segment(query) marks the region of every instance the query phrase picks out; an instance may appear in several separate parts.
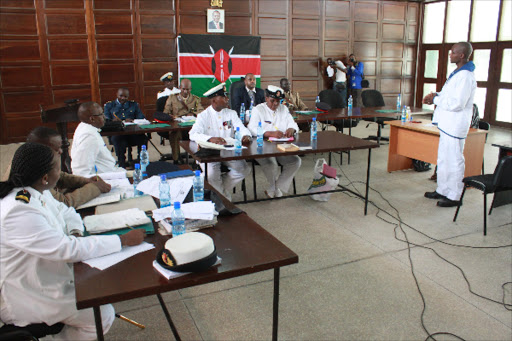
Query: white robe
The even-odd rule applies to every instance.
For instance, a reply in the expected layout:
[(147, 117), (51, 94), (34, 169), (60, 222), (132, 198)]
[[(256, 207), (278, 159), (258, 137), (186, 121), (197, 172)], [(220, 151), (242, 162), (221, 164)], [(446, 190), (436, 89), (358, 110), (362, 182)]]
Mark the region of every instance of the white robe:
[[(49, 191), (39, 192), (32, 188), (26, 187), (31, 196), (29, 204), (14, 198), (21, 188), (16, 188), (0, 201), (1, 210), (0, 215), (0, 318), (3, 322), (20, 326), (43, 322), (50, 325), (60, 322), (67, 324), (57, 338), (68, 339), (95, 339), (95, 327), (92, 309), (77, 311), (72, 263), (122, 250), (119, 236), (101, 236), (78, 238), (68, 235), (68, 231), (83, 230), (82, 220), (75, 210), (55, 200)], [(112, 307), (106, 306), (101, 309), (106, 313), (102, 317), (106, 332), (114, 320)]]
[[(217, 113), (211, 105), (205, 110), (198, 115), (197, 119), (189, 133), (190, 139), (195, 142), (206, 141), (213, 137), (234, 138), (234, 134), (237, 127), (239, 127), (242, 136), (251, 136), (250, 132), (243, 124), (235, 111), (226, 108)], [(250, 169), (244, 160), (222, 162), (231, 170), (222, 176), (220, 169), (221, 163), (208, 163), (208, 180), (210, 184), (229, 199), (231, 198), (231, 193), (234, 187), (250, 173)], [(201, 164), (203, 171), (205, 165)]]
[(116, 166), (116, 161), (107, 147), (97, 128), (89, 124), (81, 122), (77, 127), (74, 133), (71, 151), (71, 166), (73, 174), (89, 177), (95, 174), (95, 165), (100, 173), (121, 171), (126, 171), (122, 168)]
[(438, 168), (437, 175), (437, 182), (438, 186), (436, 192), (447, 197), (448, 199), (458, 201), (462, 193), (465, 162), (463, 154), (465, 139), (469, 130), (473, 111), (473, 103), (476, 86), (476, 81), (473, 72), (466, 70), (461, 70), (455, 74), (447, 81), (438, 95), (434, 97), (434, 102), (437, 106), (434, 112), (433, 122), (437, 124), (440, 131), (440, 135), (437, 164)]
[[(266, 192), (272, 197), (277, 189), (287, 193), (294, 177), (301, 165), (301, 160), (298, 155), (274, 157), (256, 160), (260, 164), (269, 184)], [(275, 112), (270, 109), (266, 103), (262, 103), (253, 108), (252, 115), (248, 127), (252, 134), (256, 136), (259, 122), (261, 122), (264, 133), (274, 131), (280, 131), (284, 133), (291, 127), (297, 133), (299, 129), (297, 124), (293, 119), (287, 107), (283, 105), (279, 105)], [(278, 164), (283, 165), (283, 170), (279, 175), (278, 170)]]

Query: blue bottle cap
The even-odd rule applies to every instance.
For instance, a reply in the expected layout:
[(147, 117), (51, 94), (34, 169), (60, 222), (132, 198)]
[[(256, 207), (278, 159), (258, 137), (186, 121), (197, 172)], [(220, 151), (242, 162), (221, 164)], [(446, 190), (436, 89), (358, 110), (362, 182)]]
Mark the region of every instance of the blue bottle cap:
[(162, 181), (166, 181), (166, 174), (160, 174), (160, 178)]
[(137, 163), (134, 165), (135, 169), (140, 169), (140, 165), (141, 164)]
[(174, 202), (174, 209), (180, 209), (181, 205), (180, 202)]
[(236, 127), (236, 131), (239, 131), (240, 129), (240, 127)]
[(262, 126), (261, 122), (262, 121), (258, 122), (258, 126), (261, 127)]
[(142, 150), (146, 150), (146, 145), (143, 145), (141, 146)]
[(313, 117), (312, 120), (315, 121), (316, 121), (316, 117)]
[(200, 176), (201, 173), (200, 170), (196, 170), (195, 172), (195, 176)]

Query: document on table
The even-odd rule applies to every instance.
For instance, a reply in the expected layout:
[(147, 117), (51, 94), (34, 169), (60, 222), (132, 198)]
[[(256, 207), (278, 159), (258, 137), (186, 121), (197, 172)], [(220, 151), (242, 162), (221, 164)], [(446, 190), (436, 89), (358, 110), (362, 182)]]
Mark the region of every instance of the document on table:
[(134, 208), (138, 208), (145, 212), (155, 210), (157, 207), (152, 197), (148, 195), (143, 195), (145, 196), (140, 196), (120, 201), (116, 203), (109, 204), (96, 207), (95, 214), (102, 214), (120, 211), (129, 209)]
[(134, 119), (134, 123), (138, 125), (144, 125), (151, 124), (151, 122), (146, 119)]
[(127, 176), (127, 174), (125, 170), (121, 170), (123, 171), (113, 172), (108, 172), (96, 174), (104, 180), (121, 179), (128, 177)]
[(111, 254), (107, 255), (86, 260), (82, 261), (92, 267), (98, 268), (99, 270), (103, 270), (116, 264), (135, 255), (155, 248), (154, 245), (144, 242), (140, 244), (135, 246), (129, 246), (123, 247), (121, 251)]
[[(186, 219), (214, 220), (214, 215), (218, 215), (218, 212), (215, 211), (215, 206), (212, 201), (203, 201), (199, 202), (184, 203), (181, 208)], [(166, 218), (170, 218), (173, 210), (174, 209), (170, 206), (162, 208), (156, 209), (152, 211), (153, 215), (153, 219), (158, 222)]]
[[(167, 182), (170, 188), (170, 193), (172, 202), (178, 201), (182, 204), (188, 193), (192, 187), (193, 183), (193, 176), (188, 177), (183, 177), (171, 179), (168, 179)], [(137, 186), (137, 190), (154, 197), (159, 199), (159, 192), (160, 176), (152, 176), (151, 178), (144, 180)]]
[(97, 197), (77, 207), (77, 209), (81, 209), (96, 206), (110, 203), (117, 202), (121, 200), (121, 196), (120, 193), (112, 193), (108, 192), (110, 193), (103, 193), (101, 194)]
[(269, 137), (268, 140), (272, 142), (283, 142), (294, 141), (294, 137), (285, 137), (279, 138), (273, 137)]
[(98, 215), (94, 215), (88, 216), (83, 219), (84, 225), (89, 233), (100, 233), (127, 227), (127, 225), (136, 226), (146, 224), (151, 222), (151, 218), (147, 217), (143, 210), (137, 208), (130, 209)]
[[(163, 276), (169, 280), (170, 279), (180, 277), (191, 273), (189, 272), (176, 272), (163, 268), (156, 260), (154, 261), (153, 262), (153, 267)], [(217, 261), (211, 266), (217, 266), (215, 265), (221, 264), (221, 258), (217, 256)]]

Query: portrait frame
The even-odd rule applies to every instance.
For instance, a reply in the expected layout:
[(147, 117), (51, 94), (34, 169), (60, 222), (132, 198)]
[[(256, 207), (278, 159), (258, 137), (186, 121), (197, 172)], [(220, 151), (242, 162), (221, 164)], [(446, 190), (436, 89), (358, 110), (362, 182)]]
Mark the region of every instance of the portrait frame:
[[(225, 31), (225, 13), (224, 9), (218, 9), (212, 8), (214, 9), (207, 9), (207, 23), (206, 21), (207, 28), (207, 32), (210, 33), (224, 33)], [(214, 15), (219, 17), (218, 23), (219, 27), (218, 29), (216, 26), (214, 20)]]

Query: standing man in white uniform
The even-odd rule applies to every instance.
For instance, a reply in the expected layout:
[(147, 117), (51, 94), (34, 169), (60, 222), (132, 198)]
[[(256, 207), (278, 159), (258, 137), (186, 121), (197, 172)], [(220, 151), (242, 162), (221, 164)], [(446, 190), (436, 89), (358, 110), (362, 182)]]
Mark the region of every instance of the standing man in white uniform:
[[(254, 107), (248, 127), (252, 134), (256, 137), (259, 122), (261, 122), (264, 133), (264, 138), (274, 137), (278, 138), (287, 137), (292, 137), (298, 131), (298, 127), (286, 106), (280, 104), (280, 100), (284, 98), (284, 91), (280, 88), (270, 84), (265, 91), (265, 102)], [(294, 177), (301, 165), (301, 160), (298, 155), (274, 157), (256, 160), (262, 166), (262, 170), (267, 178), (269, 185), (265, 193), (269, 198), (282, 197), (283, 193), (287, 193)], [(278, 176), (278, 163), (283, 165), (283, 171)]]
[[(221, 145), (233, 144), (233, 139), (237, 126), (242, 134), (242, 143), (249, 143), (251, 140), (251, 133), (242, 123), (236, 111), (227, 108), (228, 104), (228, 100), (225, 88), (225, 83), (222, 83), (208, 91), (202, 95), (211, 99), (211, 105), (205, 110), (197, 116), (197, 119), (189, 133), (190, 139), (196, 142), (210, 142)], [(230, 199), (233, 188), (251, 172), (245, 160), (237, 160), (223, 162), (231, 171), (221, 175), (221, 164), (220, 162), (208, 163), (208, 168), (207, 170), (209, 183), (221, 193)], [(204, 172), (204, 163), (201, 166)]]
[[(97, 236), (76, 238), (83, 234), (84, 228), (82, 220), (75, 210), (55, 200), (49, 190), (54, 188), (60, 176), (60, 156), (47, 146), (33, 143), (26, 143), (15, 152), (8, 180), (0, 183), (0, 294), (0, 319), (5, 323), (20, 326), (36, 323), (45, 323), (50, 326), (60, 322), (65, 325), (61, 332), (53, 336), (53, 340), (96, 340), (96, 331), (94, 315), (92, 309), (77, 310), (76, 305), (75, 289), (72, 263), (120, 251), (123, 246), (139, 245), (143, 240), (145, 233), (141, 230), (134, 230), (120, 236)], [(114, 309), (111, 305), (100, 306), (104, 333), (108, 331), (114, 320)]]
[(116, 166), (116, 162), (100, 134), (99, 131), (105, 124), (105, 118), (102, 107), (98, 104), (94, 102), (88, 102), (81, 104), (78, 110), (78, 117), (81, 122), (77, 127), (74, 133), (71, 152), (71, 166), (73, 174), (88, 177), (96, 173), (96, 167), (98, 173), (125, 171), (125, 169)]
[(463, 182), (465, 163), (463, 154), (465, 139), (469, 130), (473, 111), (473, 102), (475, 91), (477, 86), (474, 74), (475, 65), (469, 59), (473, 49), (469, 42), (461, 42), (453, 45), (450, 54), (450, 62), (457, 65), (457, 69), (451, 73), (443, 87), (441, 92), (428, 94), (422, 101), (426, 104), (433, 104), (437, 106), (434, 112), (433, 123), (438, 125), (440, 133), (437, 164), (437, 189), (433, 192), (426, 192), (425, 197), (432, 199), (438, 199), (437, 206), (444, 207), (452, 207), (461, 204), (460, 199), (463, 189)]

